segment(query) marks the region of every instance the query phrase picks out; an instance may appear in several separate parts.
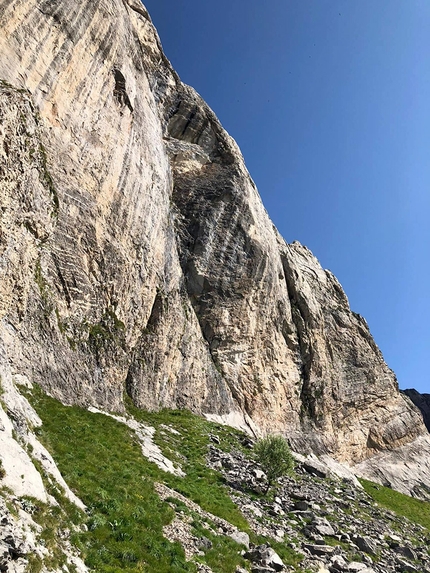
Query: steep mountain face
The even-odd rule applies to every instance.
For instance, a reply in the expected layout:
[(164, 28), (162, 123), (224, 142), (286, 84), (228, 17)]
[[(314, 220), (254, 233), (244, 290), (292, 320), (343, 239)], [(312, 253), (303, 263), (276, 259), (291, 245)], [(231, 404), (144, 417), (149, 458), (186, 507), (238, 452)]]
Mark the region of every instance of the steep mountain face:
[(428, 430), (430, 431), (430, 394), (421, 394), (413, 389), (408, 389), (403, 391), (404, 394), (409, 397), (414, 404), (418, 407), (421, 412), (423, 416), (424, 422)]
[(148, 409), (183, 408), (256, 431), (283, 431), (296, 449), (331, 454), (343, 461), (358, 462), (380, 451), (399, 447), (427, 434), (420, 412), (398, 390), (397, 382), (373, 340), (364, 319), (350, 310), (347, 298), (335, 277), (321, 267), (310, 251), (298, 243), (286, 244), (268, 217), (237, 146), (196, 91), (181, 83), (164, 55), (147, 11), (138, 0), (84, 0), (73, 4), (48, 0), (1, 0), (0, 5), (0, 174), (1, 180), (0, 261), (0, 355), (16, 375), (25, 375), (62, 401), (121, 412), (125, 390), (137, 406)]

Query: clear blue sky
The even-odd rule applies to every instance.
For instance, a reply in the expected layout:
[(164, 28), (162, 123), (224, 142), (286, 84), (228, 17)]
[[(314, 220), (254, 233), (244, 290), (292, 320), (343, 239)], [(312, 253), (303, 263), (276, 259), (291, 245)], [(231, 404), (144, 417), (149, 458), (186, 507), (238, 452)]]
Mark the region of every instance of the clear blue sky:
[(364, 316), (390, 367), (396, 372), (401, 389), (412, 387), (430, 393), (430, 296), (430, 0), (219, 0), (212, 2), (205, 0), (148, 0), (144, 2), (158, 30), (167, 56), (185, 83), (192, 85), (215, 111), (225, 128), (237, 141), (271, 218), (287, 241), (298, 240), (309, 247), (324, 266), (336, 274), (348, 295), (351, 308)]

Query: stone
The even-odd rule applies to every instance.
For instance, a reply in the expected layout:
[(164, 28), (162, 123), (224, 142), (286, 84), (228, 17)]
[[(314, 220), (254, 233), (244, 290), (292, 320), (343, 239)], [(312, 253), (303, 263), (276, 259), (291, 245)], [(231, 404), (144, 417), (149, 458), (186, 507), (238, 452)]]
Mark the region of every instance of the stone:
[(14, 439), (13, 434), (14, 429), (10, 419), (0, 404), (0, 419), (5, 429), (0, 432), (0, 458), (5, 474), (2, 480), (2, 485), (11, 488), (19, 496), (27, 496), (36, 498), (47, 503), (47, 494), (41, 476), (34, 466), (28, 454), (18, 442)]
[(370, 539), (369, 537), (355, 536), (352, 539), (359, 549), (364, 552), (369, 554), (374, 555), (377, 553), (377, 546), (374, 540)]
[(281, 571), (285, 568), (284, 564), (282, 560), (276, 552), (275, 550), (270, 547), (264, 552), (263, 557), (263, 562), (275, 571)]
[(308, 502), (304, 501), (296, 501), (294, 504), (294, 509), (301, 511), (308, 511), (311, 507), (311, 506)]
[(404, 559), (399, 558), (397, 559), (397, 563), (401, 568), (402, 572), (413, 573), (420, 573), (420, 570), (411, 563), (404, 560)]
[(262, 517), (263, 513), (262, 512), (259, 508), (252, 504), (248, 504), (250, 505), (246, 505), (245, 508), (252, 512), (256, 517)]
[(238, 531), (234, 531), (228, 534), (236, 543), (243, 545), (248, 549), (249, 547), (250, 541), (249, 536), (246, 532)]
[(405, 494), (420, 498), (426, 501), (430, 501), (430, 466), (422, 461), (430, 458), (430, 437), (428, 435), (419, 437), (412, 441), (401, 446), (390, 452), (379, 453), (353, 466), (353, 470), (359, 476), (390, 487)]
[(5, 541), (0, 541), (0, 570), (3, 571), (7, 570), (7, 565), (8, 563), (11, 559), (11, 557), (9, 549), (9, 545), (4, 542)]
[(359, 562), (352, 562), (350, 563), (349, 563), (347, 571), (353, 573), (359, 573), (366, 569), (367, 568), (366, 564)]
[(430, 394), (422, 394), (417, 391), (413, 389), (409, 389), (401, 391), (420, 409), (423, 416), (424, 422), (428, 430), (430, 431)]
[[(252, 492), (255, 479), (253, 474), (254, 464), (240, 452), (231, 451), (232, 470), (221, 470), (227, 483), (229, 475), (240, 473), (240, 482), (236, 482), (234, 501), (245, 516), (256, 533), (278, 539), (278, 527), (282, 526), (284, 533), (284, 542), (295, 551), (303, 554), (302, 568), (314, 571), (321, 565), (333, 573), (359, 572), (370, 573), (395, 573), (404, 557), (397, 549), (404, 548), (409, 557), (415, 554), (420, 563), (420, 573), (428, 572), (427, 537), (421, 526), (408, 521), (374, 504), (360, 486), (356, 488), (352, 480), (345, 480), (345, 476), (331, 475), (331, 480), (317, 479), (307, 472), (297, 474), (294, 479), (282, 479), (277, 489), (276, 503), (286, 508), (305, 499), (312, 507), (312, 511), (296, 512), (297, 519), (293, 520), (289, 516), (278, 516), (275, 525), (271, 515), (272, 504), (267, 501), (250, 503), (250, 495), (245, 492)], [(325, 537), (316, 531), (315, 526), (330, 527), (338, 533), (332, 539), (346, 542), (349, 547), (326, 545)], [(223, 453), (210, 446), (207, 459), (209, 467)], [(365, 542), (368, 550), (376, 548), (375, 565), (369, 555), (360, 551), (358, 543), (364, 548)], [(256, 571), (271, 570), (257, 561), (251, 568)], [(347, 559), (360, 552), (361, 562), (348, 563)], [(250, 508), (257, 505), (261, 513), (257, 520)], [(354, 501), (354, 511), (345, 513), (342, 509), (352, 507), (345, 500)], [(392, 527), (400, 528), (398, 534), (393, 533)], [(417, 547), (417, 539), (421, 545)]]
[(255, 478), (260, 481), (265, 481), (267, 478), (266, 474), (261, 470), (259, 469), (253, 469), (253, 471), (252, 472)]
[(324, 518), (320, 517), (317, 517), (313, 519), (312, 524), (313, 529), (320, 535), (323, 536), (334, 536), (335, 532), (333, 528), (328, 521)]
[(328, 474), (327, 468), (322, 464), (319, 460), (312, 456), (307, 456), (304, 460), (302, 464), (303, 468), (309, 473), (318, 477), (322, 478), (326, 478)]
[(281, 559), (277, 553), (269, 546), (267, 544), (255, 547), (249, 551), (244, 554), (244, 557), (252, 562), (257, 568), (262, 567), (262, 569), (267, 568), (272, 571), (282, 571), (285, 567)]
[(395, 548), (395, 551), (408, 559), (413, 561), (417, 561), (417, 555), (415, 551), (411, 548), (407, 546), (400, 546)]
[(280, 516), (285, 515), (285, 513), (281, 506), (276, 503), (275, 502), (269, 511), (270, 514), (276, 516)]
[(205, 537), (201, 537), (198, 541), (198, 547), (201, 549), (207, 550), (212, 548), (213, 544), (209, 539)]
[(337, 556), (332, 557), (330, 561), (330, 572), (333, 573), (348, 571), (348, 564), (346, 560), (341, 556), (339, 555), (335, 555)]
[(330, 555), (335, 552), (335, 547), (325, 545), (313, 544), (304, 544), (304, 548), (308, 550), (311, 555), (322, 556)]

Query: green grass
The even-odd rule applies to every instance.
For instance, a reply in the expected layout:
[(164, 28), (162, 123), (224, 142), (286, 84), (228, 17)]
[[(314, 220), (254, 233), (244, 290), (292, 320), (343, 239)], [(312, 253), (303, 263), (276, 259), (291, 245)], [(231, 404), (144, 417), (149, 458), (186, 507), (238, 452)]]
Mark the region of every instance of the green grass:
[(221, 573), (225, 573), (234, 572), (238, 566), (245, 568), (247, 564), (239, 552), (245, 548), (227, 536), (220, 536), (215, 534), (203, 527), (199, 516), (194, 516), (194, 520), (192, 524), (193, 528), (193, 534), (199, 537), (205, 537), (212, 543), (212, 547), (207, 549), (201, 548), (205, 556), (204, 561), (212, 570)]
[(182, 546), (168, 541), (162, 536), (162, 527), (172, 520), (173, 510), (160, 500), (153, 488), (153, 479), (159, 479), (162, 472), (154, 465), (143, 458), (140, 447), (126, 426), (102, 414), (94, 414), (77, 407), (67, 407), (35, 389), (31, 400), (43, 421), (39, 436), (52, 453), (66, 481), (88, 507), (88, 532), (77, 534), (74, 538), (88, 566), (99, 573), (139, 572), (178, 573), (195, 571), (195, 564), (186, 563)]
[[(178, 462), (186, 473), (186, 479), (176, 477), (169, 474), (164, 474), (164, 483), (190, 499), (199, 505), (205, 510), (228, 521), (240, 529), (249, 533), (249, 525), (235, 504), (231, 501), (221, 475), (206, 466), (206, 457), (211, 433), (217, 435), (220, 439), (219, 448), (225, 451), (229, 451), (233, 445), (240, 444), (241, 433), (231, 428), (209, 422), (184, 410), (179, 411), (165, 410), (156, 413), (142, 411), (136, 408), (128, 401), (128, 409), (135, 419), (156, 427), (155, 441), (161, 448), (166, 457)], [(174, 434), (161, 427), (162, 423), (178, 431), (179, 435)]]
[(367, 493), (381, 506), (394, 512), (399, 516), (405, 517), (414, 523), (420, 524), (430, 532), (430, 503), (408, 496), (391, 489), (364, 479), (360, 479), (360, 482)]
[[(250, 451), (242, 447), (243, 434), (231, 428), (209, 422), (186, 411), (162, 411), (154, 414), (136, 409), (127, 399), (127, 409), (134, 418), (156, 427), (155, 440), (168, 458), (181, 466), (187, 477), (181, 478), (165, 472), (142, 456), (140, 444), (128, 427), (103, 414), (95, 414), (78, 407), (68, 407), (49, 397), (36, 387), (31, 393), (25, 392), (42, 420), (43, 426), (37, 430), (39, 437), (52, 454), (67, 483), (88, 507), (86, 519), (88, 531), (77, 530), (72, 537), (87, 565), (98, 573), (140, 572), (163, 573), (196, 572), (195, 562), (186, 562), (183, 548), (177, 543), (172, 543), (163, 537), (162, 528), (174, 518), (174, 511), (169, 503), (161, 501), (154, 489), (154, 482), (161, 482), (192, 500), (205, 510), (228, 521), (249, 534), (253, 543), (264, 543), (269, 541), (287, 565), (296, 566), (303, 558), (285, 544), (252, 534), (246, 520), (231, 499), (221, 474), (206, 467), (206, 457), (211, 434), (216, 434), (221, 442), (217, 447), (223, 450), (242, 449), (250, 455)], [(237, 565), (245, 566), (240, 553), (242, 547), (226, 536), (218, 535), (203, 528), (200, 517), (192, 514), (194, 535), (208, 537), (213, 545), (197, 558), (211, 567), (214, 573), (234, 573)], [(76, 518), (71, 507), (64, 506), (58, 491), (52, 491), (72, 523)], [(51, 545), (57, 534), (53, 523), (48, 525), (46, 534)], [(174, 507), (185, 510), (176, 499)], [(173, 428), (178, 434), (171, 432), (166, 426)], [(35, 562), (34, 573), (39, 565)]]
[[(43, 503), (35, 498), (24, 496), (26, 497), (16, 498), (12, 502), (16, 509), (21, 508), (32, 515), (33, 520), (41, 526), (40, 540), (44, 546), (50, 551), (49, 555), (43, 558), (34, 553), (27, 556), (28, 562), (27, 571), (30, 573), (39, 573), (42, 569), (55, 570), (62, 568), (67, 562), (67, 558), (63, 551), (61, 544), (58, 540), (58, 535), (59, 531), (72, 527), (81, 521), (83, 517), (82, 512), (75, 507), (67, 499), (62, 498), (63, 506)], [(69, 571), (75, 571), (74, 566), (69, 563), (67, 566)], [(57, 501), (60, 495), (56, 495)], [(50, 494), (54, 493), (51, 489)]]

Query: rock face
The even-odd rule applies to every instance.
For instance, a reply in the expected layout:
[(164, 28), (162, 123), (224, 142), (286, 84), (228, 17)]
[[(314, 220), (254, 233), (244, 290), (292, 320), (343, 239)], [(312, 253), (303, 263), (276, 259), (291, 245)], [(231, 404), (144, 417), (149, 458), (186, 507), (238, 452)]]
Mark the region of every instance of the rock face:
[(401, 446), (426, 433), (420, 412), (398, 390), (396, 379), (374, 342), (364, 319), (350, 310), (348, 300), (336, 278), (322, 268), (309, 250), (298, 243), (286, 244), (269, 219), (238, 148), (194, 90), (182, 84), (162, 52), (159, 40), (145, 8), (136, 0), (85, 0), (71, 5), (50, 0), (3, 0), (0, 18), (0, 186), (0, 338), (13, 373), (25, 375), (63, 401), (121, 412), (125, 390), (138, 406), (182, 408), (231, 420), (255, 430), (285, 432), (296, 449), (335, 455), (339, 460), (357, 462), (383, 449)]
[(430, 456), (430, 440), (428, 435), (423, 436), (390, 452), (381, 452), (376, 455), (357, 464), (353, 468), (357, 475), (385, 485), (403, 493), (426, 500), (430, 502), (430, 466), (429, 462)]
[(428, 430), (430, 431), (430, 394), (421, 394), (413, 389), (403, 390), (403, 394), (409, 397), (412, 402), (418, 407), (422, 414), (424, 422)]

